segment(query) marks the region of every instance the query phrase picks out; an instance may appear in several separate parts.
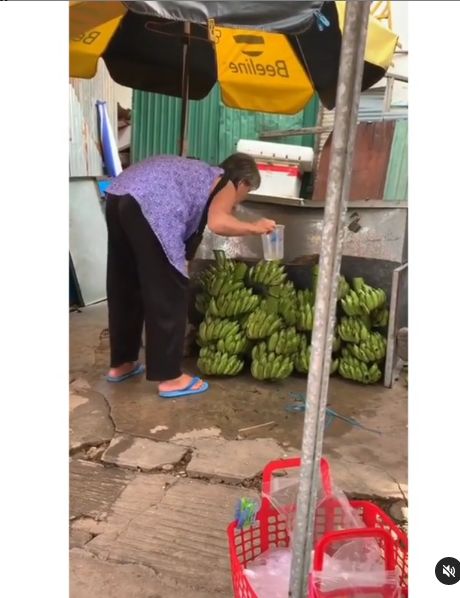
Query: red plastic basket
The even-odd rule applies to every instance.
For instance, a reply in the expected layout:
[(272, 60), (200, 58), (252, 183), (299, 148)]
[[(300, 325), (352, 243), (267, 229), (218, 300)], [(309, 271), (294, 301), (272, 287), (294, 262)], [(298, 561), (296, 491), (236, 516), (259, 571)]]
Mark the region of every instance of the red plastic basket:
[[(285, 517), (273, 508), (268, 499), (264, 497), (255, 524), (248, 529), (239, 530), (234, 520), (227, 529), (234, 594), (235, 598), (258, 598), (244, 574), (244, 568), (259, 555), (271, 548), (289, 546), (289, 537)], [(325, 546), (329, 543), (343, 540), (346, 534), (366, 533), (380, 541), (385, 552), (387, 565), (396, 570), (399, 576), (403, 597), (407, 598), (408, 594), (407, 576), (408, 546), (407, 536), (386, 513), (372, 503), (365, 501), (350, 501), (352, 507), (360, 513), (366, 527), (359, 530), (348, 530), (324, 534), (325, 519), (317, 513), (314, 534), (315, 557), (313, 566), (315, 570), (321, 570), (322, 562)], [(263, 473), (263, 492), (268, 493), (271, 487), (273, 476), (277, 472), (287, 471), (300, 466), (300, 458), (274, 461), (268, 464)], [(379, 595), (374, 593), (375, 598), (385, 597), (384, 592)], [(339, 598), (348, 598), (342, 592)], [(332, 598), (333, 594), (329, 593), (324, 595)], [(292, 505), (293, 511), (296, 505)]]

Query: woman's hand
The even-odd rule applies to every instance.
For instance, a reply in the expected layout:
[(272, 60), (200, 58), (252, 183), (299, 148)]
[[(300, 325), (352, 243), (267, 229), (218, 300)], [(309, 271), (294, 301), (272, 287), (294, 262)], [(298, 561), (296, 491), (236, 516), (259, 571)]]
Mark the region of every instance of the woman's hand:
[(233, 215), (233, 210), (238, 202), (234, 185), (229, 182), (227, 186), (218, 193), (212, 201), (209, 208), (207, 224), (209, 229), (215, 234), (223, 236), (237, 236), (260, 235), (272, 232), (276, 226), (276, 222), (268, 219), (261, 219), (255, 222), (247, 222), (240, 220)]
[(263, 218), (253, 223), (254, 230), (254, 234), (266, 234), (270, 233), (274, 230), (276, 226), (276, 221), (269, 219)]

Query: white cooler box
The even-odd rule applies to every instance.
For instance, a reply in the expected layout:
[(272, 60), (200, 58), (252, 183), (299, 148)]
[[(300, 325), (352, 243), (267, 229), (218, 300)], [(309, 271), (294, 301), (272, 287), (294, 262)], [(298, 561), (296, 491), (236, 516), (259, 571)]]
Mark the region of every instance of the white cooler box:
[(312, 171), (314, 153), (312, 148), (252, 140), (240, 140), (237, 145), (237, 151), (249, 154), (256, 160), (261, 176), (261, 186), (254, 193), (259, 195), (287, 197), (299, 199), (303, 174)]

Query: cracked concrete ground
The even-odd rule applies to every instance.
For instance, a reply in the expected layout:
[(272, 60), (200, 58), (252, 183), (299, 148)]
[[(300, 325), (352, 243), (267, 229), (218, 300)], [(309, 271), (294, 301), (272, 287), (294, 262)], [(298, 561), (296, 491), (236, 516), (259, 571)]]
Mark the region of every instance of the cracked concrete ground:
[[(71, 598), (94, 596), (102, 598), (175, 598), (186, 594), (192, 598), (204, 596), (232, 596), (225, 529), (232, 517), (237, 499), (256, 492), (260, 472), (268, 461), (299, 453), (304, 415), (284, 410), (294, 399), (291, 393), (304, 392), (306, 380), (299, 377), (274, 386), (261, 384), (246, 375), (230, 380), (211, 380), (210, 392), (198, 397), (173, 401), (157, 398), (154, 385), (140, 378), (118, 385), (110, 385), (104, 379), (108, 358), (107, 317), (105, 303), (70, 314), (70, 438)], [(336, 483), (352, 497), (373, 497), (401, 522), (407, 517), (407, 390), (402, 383), (389, 390), (379, 387), (361, 387), (333, 377), (330, 386), (330, 407), (380, 433), (365, 431), (336, 419), (325, 435), (324, 451), (330, 462)], [(191, 361), (185, 364), (192, 373), (196, 365)]]

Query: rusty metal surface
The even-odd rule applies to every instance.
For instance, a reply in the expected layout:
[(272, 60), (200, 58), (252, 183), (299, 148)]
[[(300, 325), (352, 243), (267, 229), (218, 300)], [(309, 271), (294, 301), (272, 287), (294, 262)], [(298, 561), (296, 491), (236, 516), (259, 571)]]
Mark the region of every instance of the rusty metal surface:
[[(263, 195), (251, 192), (249, 196), (251, 202), (255, 202), (265, 204), (273, 204), (285, 206), (293, 206), (308, 209), (321, 207), (324, 208), (325, 203), (321, 201), (314, 201), (310, 199), (298, 198), (294, 198), (286, 196), (277, 196)], [(389, 206), (381, 200), (358, 200), (348, 202), (348, 207), (361, 208), (370, 208), (381, 209)], [(396, 207), (408, 208), (408, 202), (406, 201), (395, 200), (391, 203)]]
[[(356, 143), (353, 164), (353, 168), (350, 195), (350, 201), (372, 199), (372, 200), (383, 199), (387, 172), (393, 140), (395, 125), (395, 121), (384, 121), (382, 122), (362, 122), (358, 124)], [(327, 140), (322, 151), (313, 194), (313, 200), (325, 200), (332, 140), (332, 134)]]
[(117, 108), (115, 96), (115, 85), (102, 61), (99, 61), (98, 71), (95, 77), (89, 80), (77, 79), (70, 79), (69, 88), (69, 171), (70, 177), (93, 177), (103, 175), (103, 163), (100, 148), (96, 104), (97, 100), (106, 101), (109, 117), (115, 136), (117, 136)]
[(389, 311), (390, 311), (388, 328), (387, 343), (387, 349), (385, 367), (384, 384), (386, 388), (391, 388), (394, 383), (398, 358), (396, 347), (396, 339), (399, 328), (407, 326), (407, 307), (408, 285), (408, 265), (407, 263), (393, 270), (392, 285)]
[[(403, 261), (408, 213), (406, 207), (397, 207), (393, 204), (386, 204), (387, 207), (375, 208), (349, 208), (347, 215), (343, 255), (387, 260), (399, 263)], [(248, 221), (263, 217), (271, 218), (286, 226), (285, 235), (285, 260), (289, 262), (300, 256), (320, 253), (324, 213), (323, 207), (312, 207), (304, 208), (252, 202), (247, 201), (237, 211), (237, 215)], [(229, 238), (217, 236), (206, 230), (195, 259), (213, 259), (213, 249), (224, 249), (230, 256), (248, 259), (263, 259), (261, 237), (237, 237)]]

